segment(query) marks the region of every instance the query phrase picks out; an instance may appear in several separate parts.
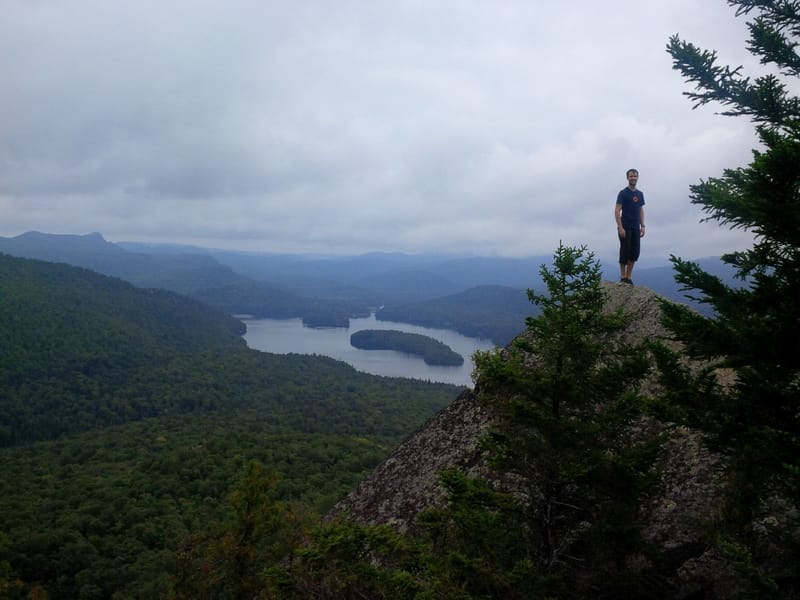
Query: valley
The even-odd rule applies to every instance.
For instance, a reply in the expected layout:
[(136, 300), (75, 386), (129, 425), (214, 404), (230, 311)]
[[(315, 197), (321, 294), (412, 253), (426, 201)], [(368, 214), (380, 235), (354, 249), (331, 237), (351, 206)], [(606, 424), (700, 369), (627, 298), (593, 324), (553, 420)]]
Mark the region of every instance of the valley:
[(320, 356), (280, 355), (259, 352), (246, 347), (242, 322), (174, 292), (142, 288), (77, 267), (0, 255), (0, 473), (0, 590), (22, 596), (41, 590), (53, 597), (157, 597), (165, 594), (176, 577), (179, 553), (198, 536), (223, 536), (230, 524), (231, 494), (253, 460), (276, 475), (275, 499), (301, 504), (304, 516), (326, 510), (426, 418), (451, 401), (463, 388), (402, 378), (378, 377), (358, 372), (343, 362)]

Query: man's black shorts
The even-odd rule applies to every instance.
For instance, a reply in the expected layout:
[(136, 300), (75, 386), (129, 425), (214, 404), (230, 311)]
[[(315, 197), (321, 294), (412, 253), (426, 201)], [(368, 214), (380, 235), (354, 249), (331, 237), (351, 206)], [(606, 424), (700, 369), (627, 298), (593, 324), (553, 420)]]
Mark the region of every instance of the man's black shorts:
[(641, 239), (639, 227), (635, 229), (626, 229), (626, 233), (625, 237), (619, 236), (620, 243), (619, 260), (619, 264), (626, 264), (629, 262), (636, 262), (640, 256)]

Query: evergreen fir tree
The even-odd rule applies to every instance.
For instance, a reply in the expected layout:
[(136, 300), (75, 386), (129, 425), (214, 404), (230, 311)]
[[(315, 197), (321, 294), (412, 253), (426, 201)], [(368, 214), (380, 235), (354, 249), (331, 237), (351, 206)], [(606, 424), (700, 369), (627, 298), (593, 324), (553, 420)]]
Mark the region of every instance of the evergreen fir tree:
[[(754, 241), (748, 250), (723, 255), (722, 260), (733, 267), (742, 285), (730, 287), (692, 262), (672, 257), (678, 283), (713, 308), (716, 316), (706, 319), (684, 308), (664, 303), (665, 323), (685, 345), (690, 354), (732, 371), (735, 376), (732, 386), (721, 386), (702, 403), (692, 400), (686, 403), (690, 419), (709, 434), (708, 439), (728, 458), (729, 490), (725, 521), (716, 528), (716, 547), (739, 574), (742, 593), (752, 597), (795, 597), (798, 579), (796, 567), (800, 558), (796, 540), (788, 532), (797, 530), (800, 493), (800, 232), (800, 99), (796, 94), (800, 71), (800, 3), (795, 0), (728, 0), (738, 16), (750, 16), (748, 49), (771, 73), (752, 78), (744, 75), (743, 69), (717, 65), (717, 52), (706, 51), (673, 35), (667, 47), (675, 68), (697, 87), (687, 94), (696, 108), (711, 102), (724, 106), (723, 115), (750, 118), (761, 143), (748, 166), (729, 170), (691, 187), (691, 200), (708, 215), (705, 220), (752, 232)], [(770, 541), (768, 546), (759, 531), (766, 531)]]
[(764, 1), (728, 0), (738, 16), (750, 16), (748, 50), (775, 72), (753, 78), (744, 75), (741, 67), (718, 66), (716, 51), (706, 51), (673, 35), (667, 47), (675, 68), (697, 87), (686, 94), (698, 107), (712, 102), (724, 106), (723, 115), (751, 118), (761, 143), (748, 166), (729, 170), (691, 187), (691, 203), (701, 206), (709, 221), (752, 232), (754, 241), (750, 249), (723, 255), (722, 260), (734, 268), (743, 285), (730, 287), (692, 262), (672, 256), (677, 281), (714, 309), (714, 318), (704, 318), (677, 305), (664, 304), (666, 323), (693, 356), (714, 361), (735, 371), (735, 387), (715, 402), (694, 411), (719, 447), (730, 454), (739, 477), (742, 519), (748, 520), (765, 485), (781, 484), (797, 497), (800, 448), (800, 97), (793, 95), (800, 77), (800, 2), (789, 0)]
[[(462, 530), (464, 515), (479, 523), (480, 510), (466, 510), (468, 499), (481, 498), (483, 511), (491, 511), (494, 526), (507, 525), (501, 536), (512, 556), (492, 544), (485, 545), (483, 552), (471, 554), (463, 533), (443, 545), (453, 553), (453, 563), (462, 567), (450, 576), (499, 586), (505, 583), (512, 598), (522, 579), (535, 586), (527, 592), (561, 598), (592, 585), (604, 586), (625, 576), (614, 564), (637, 546), (637, 503), (649, 457), (623, 433), (640, 414), (635, 384), (648, 372), (644, 354), (615, 340), (613, 334), (623, 326), (623, 314), (604, 311), (607, 295), (601, 284), (600, 265), (586, 249), (561, 246), (555, 252), (552, 270), (543, 265), (540, 272), (548, 293), (528, 292), (530, 300), (541, 308), (540, 316), (527, 318), (527, 332), (505, 350), (476, 353), (477, 393), (493, 416), (493, 426), (483, 445), (511, 490), (511, 495), (465, 495), (458, 490), (471, 490), (462, 484), (450, 490), (453, 501), (450, 510), (459, 510)], [(433, 521), (441, 537), (446, 517)], [(495, 573), (492, 579), (474, 577), (482, 570)]]

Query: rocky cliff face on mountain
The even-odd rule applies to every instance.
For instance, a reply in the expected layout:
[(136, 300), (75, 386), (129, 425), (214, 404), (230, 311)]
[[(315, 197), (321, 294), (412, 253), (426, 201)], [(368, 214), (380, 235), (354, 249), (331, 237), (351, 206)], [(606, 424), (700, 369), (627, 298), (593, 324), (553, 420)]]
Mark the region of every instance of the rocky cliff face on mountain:
[[(478, 401), (474, 391), (466, 390), (452, 404), (435, 415), (362, 481), (358, 487), (334, 509), (334, 514), (349, 513), (358, 521), (371, 524), (384, 523), (392, 524), (403, 532), (415, 530), (415, 519), (420, 511), (441, 501), (445, 493), (439, 482), (439, 473), (444, 469), (458, 467), (471, 475), (486, 474), (485, 466), (476, 445), (489, 424), (489, 414)], [(669, 341), (666, 332), (659, 321), (658, 297), (648, 289), (613, 283), (604, 286), (609, 295), (608, 310), (622, 308), (629, 317), (627, 327), (619, 334), (633, 341), (652, 338)]]
[[(714, 522), (720, 510), (722, 459), (706, 449), (698, 432), (650, 421), (640, 423), (631, 436), (660, 436), (660, 454), (658, 460), (660, 479), (656, 492), (642, 499), (640, 509), (644, 538), (659, 548), (673, 566), (676, 597), (726, 598), (737, 596), (734, 574), (715, 550), (708, 549), (703, 528)], [(335, 507), (332, 516), (346, 514), (362, 524), (390, 524), (402, 532), (413, 534), (419, 530), (417, 517), (425, 508), (441, 506), (445, 499), (445, 491), (439, 481), (439, 474), (445, 469), (456, 467), (471, 475), (489, 476), (490, 472), (478, 448), (478, 442), (490, 423), (490, 417), (474, 391), (468, 390), (426, 423), (360, 483), (353, 492)], [(622, 309), (628, 317), (626, 327), (620, 334), (630, 341), (657, 339), (676, 349), (661, 323), (658, 296), (648, 289), (613, 283), (603, 283), (610, 298), (606, 310)], [(657, 391), (655, 379), (643, 382), (642, 392), (649, 393)], [(475, 387), (480, 391), (480, 380)]]

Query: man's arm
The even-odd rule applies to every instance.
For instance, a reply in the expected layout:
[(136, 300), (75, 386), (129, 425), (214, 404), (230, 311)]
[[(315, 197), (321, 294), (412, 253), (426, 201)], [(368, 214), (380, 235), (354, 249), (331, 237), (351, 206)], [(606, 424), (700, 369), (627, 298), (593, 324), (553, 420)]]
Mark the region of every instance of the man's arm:
[(644, 206), (640, 206), (640, 237), (644, 237), (645, 233), (645, 213)]
[(622, 224), (621, 218), (622, 204), (616, 202), (615, 207), (615, 218), (617, 226), (618, 234), (621, 238), (625, 236), (625, 231)]

